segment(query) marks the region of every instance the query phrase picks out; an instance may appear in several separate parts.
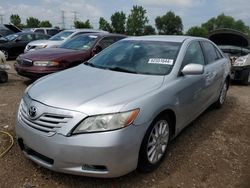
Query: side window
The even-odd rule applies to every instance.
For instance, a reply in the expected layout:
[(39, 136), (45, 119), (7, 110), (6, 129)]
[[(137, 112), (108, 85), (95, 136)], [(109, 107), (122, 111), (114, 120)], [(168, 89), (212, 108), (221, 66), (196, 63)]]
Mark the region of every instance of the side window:
[(40, 33), (46, 34), (44, 33), (46, 32), (42, 29), (37, 29), (33, 32)]
[(217, 54), (214, 46), (210, 42), (204, 41), (203, 40), (202, 44), (204, 51), (204, 53), (206, 57), (206, 58), (208, 65), (209, 63), (213, 63), (215, 61), (219, 59), (218, 54)]
[(186, 65), (189, 64), (198, 64), (205, 65), (205, 63), (203, 53), (199, 42), (197, 41), (195, 42), (194, 42), (188, 47), (183, 61), (182, 68)]
[(218, 49), (214, 47), (217, 55), (217, 59), (219, 59), (223, 58), (222, 54), (220, 53)]
[(102, 39), (101, 39), (98, 44), (103, 48), (101, 49), (104, 49), (111, 45), (112, 44), (117, 41), (115, 37), (106, 37)]
[(36, 40), (45, 39), (47, 39), (47, 36), (46, 35), (36, 34), (35, 37)]
[(48, 29), (47, 32), (47, 34), (52, 36), (58, 33), (58, 30), (54, 29)]
[(18, 38), (22, 41), (27, 41), (28, 42), (33, 40), (33, 35), (31, 34), (25, 34), (27, 35), (22, 35)]

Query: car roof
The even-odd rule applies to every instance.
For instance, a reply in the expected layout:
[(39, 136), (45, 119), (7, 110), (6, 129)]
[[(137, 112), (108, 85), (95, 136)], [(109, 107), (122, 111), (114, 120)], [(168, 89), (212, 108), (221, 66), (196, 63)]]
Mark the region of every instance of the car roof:
[(107, 31), (94, 29), (67, 29), (62, 31), (66, 31), (77, 32), (100, 32), (109, 33)]
[(154, 41), (171, 42), (179, 42), (181, 43), (188, 39), (205, 39), (200, 37), (195, 37), (179, 35), (149, 35), (147, 36), (130, 37), (123, 40), (136, 40), (140, 41), (139, 40), (150, 41)]
[(80, 36), (84, 35), (82, 36), (87, 35), (94, 35), (100, 37), (113, 36), (122, 37), (126, 38), (127, 36), (126, 35), (118, 34), (101, 32), (99, 33), (86, 33), (78, 35), (76, 36)]
[(35, 33), (31, 31), (21, 31), (23, 32), (13, 33), (18, 35), (27, 34), (38, 34), (45, 35), (47, 34), (39, 33)]

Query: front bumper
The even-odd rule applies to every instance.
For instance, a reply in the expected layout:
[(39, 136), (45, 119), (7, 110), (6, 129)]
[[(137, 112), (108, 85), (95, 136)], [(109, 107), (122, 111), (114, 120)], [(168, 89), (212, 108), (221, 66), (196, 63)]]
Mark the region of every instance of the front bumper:
[(42, 134), (38, 131), (18, 121), (16, 127), (16, 133), (19, 144), (27, 157), (42, 166), (55, 171), (66, 173), (95, 177), (118, 177), (126, 174), (136, 169), (139, 153), (140, 146), (145, 132), (147, 128), (147, 125), (139, 126), (132, 125), (126, 128), (114, 131), (104, 132), (98, 133), (82, 134), (70, 136), (65, 136), (58, 133), (52, 136), (47, 136)]
[(26, 66), (21, 66), (17, 63), (15, 63), (14, 66), (15, 69), (19, 75), (33, 79), (39, 78), (49, 74), (57, 72), (63, 70), (63, 69), (56, 67), (40, 67), (28, 66), (30, 67)]
[(232, 66), (231, 73), (231, 79), (234, 80), (238, 80), (240, 81), (244, 79), (244, 75), (243, 72), (246, 71), (250, 71), (250, 65), (246, 66)]

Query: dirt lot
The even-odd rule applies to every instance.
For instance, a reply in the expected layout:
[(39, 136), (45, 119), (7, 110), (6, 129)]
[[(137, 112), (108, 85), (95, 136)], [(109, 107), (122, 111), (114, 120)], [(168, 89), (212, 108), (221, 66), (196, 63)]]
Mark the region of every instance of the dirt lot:
[[(27, 188), (44, 187), (138, 187), (186, 187), (216, 187), (229, 188), (231, 187), (250, 188), (250, 86), (232, 85), (228, 93), (228, 97), (225, 105), (221, 110), (209, 109), (182, 132), (170, 145), (168, 153), (164, 162), (155, 172), (148, 174), (141, 174), (134, 172), (126, 176), (116, 179), (100, 179), (74, 176), (62, 174), (50, 171), (39, 166), (24, 157), (16, 143), (12, 149), (2, 158), (0, 158), (0, 188), (6, 188), (14, 187), (17, 188), (23, 187)], [(29, 83), (28, 80), (14, 75), (10, 75), (10, 79), (8, 83), (0, 85), (0, 130), (8, 131), (15, 136), (14, 130), (17, 107), (24, 90)], [(8, 143), (7, 137), (0, 136), (0, 153)]]

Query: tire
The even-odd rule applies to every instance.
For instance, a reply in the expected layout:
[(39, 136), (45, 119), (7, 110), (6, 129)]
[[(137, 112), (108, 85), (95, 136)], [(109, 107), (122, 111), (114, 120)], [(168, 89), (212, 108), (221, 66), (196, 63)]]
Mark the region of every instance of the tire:
[(228, 88), (228, 84), (227, 79), (224, 83), (220, 92), (220, 94), (218, 98), (218, 99), (214, 104), (216, 108), (221, 108), (225, 102)]
[(139, 154), (139, 157), (137, 169), (139, 172), (146, 173), (152, 172), (154, 170), (160, 165), (166, 154), (167, 148), (170, 138), (171, 134), (171, 130), (172, 124), (169, 117), (165, 115), (165, 116), (161, 115), (156, 118), (151, 124), (146, 132), (142, 142)]
[(0, 83), (6, 83), (8, 80), (8, 76), (7, 72), (3, 71), (0, 70)]
[(6, 61), (9, 57), (8, 51), (1, 49), (0, 52), (1, 50), (4, 54), (6, 59)]
[(250, 69), (248, 69), (244, 71), (243, 74), (243, 78), (242, 83), (245, 85), (250, 85)]

